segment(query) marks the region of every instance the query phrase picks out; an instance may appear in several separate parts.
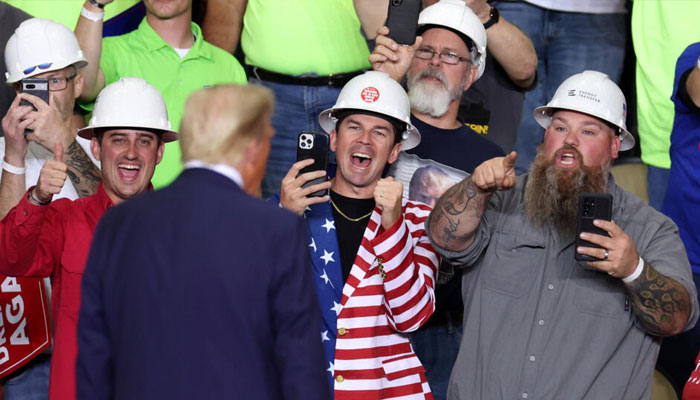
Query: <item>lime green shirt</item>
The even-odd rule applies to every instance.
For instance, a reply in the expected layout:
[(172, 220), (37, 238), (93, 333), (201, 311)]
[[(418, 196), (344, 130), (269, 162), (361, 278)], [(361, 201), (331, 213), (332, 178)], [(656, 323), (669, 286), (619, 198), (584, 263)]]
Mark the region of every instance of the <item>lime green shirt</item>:
[[(49, 19), (62, 24), (74, 31), (82, 8), (86, 0), (1, 0), (28, 13), (33, 16), (45, 19)], [(110, 5), (105, 8), (105, 21), (123, 12), (139, 2), (141, 0), (115, 0)]]
[(297, 75), (312, 73), (325, 75), (356, 71), (369, 68), (369, 52), (366, 41), (361, 34), (361, 25), (354, 9), (353, 0), (248, 0), (244, 18), (241, 45), (246, 57), (247, 64), (282, 74)]
[[(219, 84), (232, 83), (245, 84), (247, 80), (243, 68), (232, 55), (204, 41), (200, 27), (192, 22), (192, 31), (196, 38), (194, 45), (183, 59), (153, 30), (144, 18), (137, 29), (127, 34), (103, 39), (102, 53), (100, 65), (104, 73), (107, 84), (117, 81), (120, 77), (131, 76), (143, 78), (159, 90), (165, 100), (170, 121), (174, 130), (178, 130), (185, 102), (189, 94), (199, 89)], [(170, 183), (182, 171), (181, 153), (178, 141), (166, 144), (164, 157), (156, 169), (152, 182), (155, 187), (161, 187)]]
[(669, 154), (670, 138), (674, 116), (674, 107), (670, 98), (672, 94), (676, 61), (685, 48), (690, 44), (698, 41), (700, 34), (700, 25), (697, 20), (700, 15), (700, 0), (634, 0), (632, 11), (632, 33), (634, 48), (637, 60), (636, 75), (638, 129), (643, 162), (656, 167), (669, 168), (671, 163)]

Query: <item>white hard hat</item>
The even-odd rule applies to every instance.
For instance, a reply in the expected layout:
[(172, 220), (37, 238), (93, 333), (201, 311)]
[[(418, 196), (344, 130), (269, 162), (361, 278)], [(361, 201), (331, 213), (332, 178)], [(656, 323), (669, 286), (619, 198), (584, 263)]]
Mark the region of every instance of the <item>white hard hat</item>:
[(322, 112), (319, 116), (319, 124), (327, 133), (336, 128), (337, 119), (335, 115), (338, 110), (353, 110), (368, 111), (387, 116), (406, 124), (406, 129), (402, 134), (402, 149), (407, 150), (416, 147), (420, 142), (420, 133), (410, 122), (410, 108), (408, 96), (400, 84), (385, 73), (376, 71), (369, 71), (355, 77), (346, 84), (341, 91), (334, 106)]
[(472, 54), (472, 64), (478, 68), (478, 74), (477, 79), (482, 76), (485, 68), (487, 40), (486, 32), (481, 21), (463, 0), (441, 0), (436, 3), (428, 7), (421, 11), (418, 21), (419, 31), (424, 31), (431, 26), (442, 27), (446, 28), (462, 36), (465, 36), (473, 42), (475, 47)]
[(78, 135), (86, 139), (90, 139), (95, 136), (95, 130), (99, 128), (130, 128), (161, 131), (161, 137), (164, 142), (177, 141), (177, 133), (171, 130), (171, 124), (169, 120), (166, 105), (160, 93), (143, 79), (134, 77), (123, 77), (104, 88), (99, 94), (94, 104), (94, 110), (88, 126), (79, 130)]
[(621, 142), (620, 150), (624, 151), (634, 148), (635, 140), (626, 128), (627, 107), (625, 97), (621, 90), (606, 74), (597, 71), (587, 70), (567, 78), (558, 88), (550, 102), (545, 106), (537, 107), (533, 113), (537, 122), (546, 129), (551, 123), (553, 113), (558, 109), (577, 111), (596, 117), (613, 125), (618, 128)]
[(21, 23), (7, 42), (5, 49), (6, 77), (6, 84), (12, 84), (26, 78), (47, 72), (59, 70), (72, 65), (79, 69), (87, 65), (87, 61), (84, 57), (77, 40), (72, 31), (65, 26), (50, 20), (32, 18)]

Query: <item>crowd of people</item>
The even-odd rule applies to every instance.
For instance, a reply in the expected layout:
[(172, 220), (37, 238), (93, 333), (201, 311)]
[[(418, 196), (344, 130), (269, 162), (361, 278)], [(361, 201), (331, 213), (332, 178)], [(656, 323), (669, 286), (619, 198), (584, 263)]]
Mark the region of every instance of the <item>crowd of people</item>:
[[(205, 0), (66, 0), (59, 2), (0, 0), (6, 88), (0, 91), (2, 173), (0, 183), (0, 398), (12, 400), (243, 398), (262, 399), (649, 399), (655, 370), (665, 375), (683, 400), (700, 399), (700, 313), (696, 286), (700, 281), (700, 121), (700, 43), (696, 43), (698, 7), (653, 0), (632, 3), (621, 0), (403, 0)], [(648, 203), (617, 185), (611, 170), (623, 153), (640, 149), (648, 170)], [(387, 15), (413, 3), (421, 7), (412, 44), (398, 44), (387, 25)], [(581, 194), (609, 198), (609, 217), (593, 220), (596, 232), (579, 231)], [(636, 98), (622, 91), (629, 13), (637, 59)], [(314, 141), (330, 160), (325, 170), (298, 151)], [(666, 30), (668, 43), (659, 46), (648, 26)], [(629, 118), (630, 103), (639, 106), (639, 119)], [(670, 57), (650, 57), (655, 48)]]

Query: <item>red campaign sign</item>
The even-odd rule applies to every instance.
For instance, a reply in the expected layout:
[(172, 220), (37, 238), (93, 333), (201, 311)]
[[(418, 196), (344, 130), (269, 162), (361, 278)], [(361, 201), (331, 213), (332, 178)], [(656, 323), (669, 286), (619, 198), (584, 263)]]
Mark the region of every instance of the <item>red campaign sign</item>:
[(0, 379), (27, 363), (51, 345), (52, 338), (50, 316), (46, 292), (42, 278), (17, 278), (0, 275), (0, 338)]

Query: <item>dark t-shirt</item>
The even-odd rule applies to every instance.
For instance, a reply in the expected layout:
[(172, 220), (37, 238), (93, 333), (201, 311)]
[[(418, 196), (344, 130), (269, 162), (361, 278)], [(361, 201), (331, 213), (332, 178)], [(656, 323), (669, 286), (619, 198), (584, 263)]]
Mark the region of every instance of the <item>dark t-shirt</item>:
[[(375, 202), (373, 198), (365, 199), (349, 198), (338, 194), (331, 190), (329, 191), (332, 202), (331, 206), (334, 218), (342, 268), (343, 282), (346, 282), (357, 254), (363, 236), (370, 218), (371, 213), (375, 206)], [(356, 221), (352, 221), (347, 218), (360, 219)], [(338, 212), (338, 209), (342, 211), (343, 215)]]
[[(462, 96), (459, 111), (459, 118), (475, 131), (500, 146), (503, 151), (507, 153), (512, 150), (516, 140), (517, 130), (520, 122), (525, 93), (528, 89), (523, 89), (514, 84), (500, 65), (496, 62), (489, 52), (487, 52), (487, 61), (484, 73)], [(537, 83), (536, 79), (530, 88), (534, 88)]]
[[(6, 68), (4, 48), (7, 42), (21, 22), (32, 17), (23, 11), (7, 4), (7, 3), (0, 1), (0, 42), (2, 45), (2, 49), (0, 52), (0, 74), (2, 82), (0, 86), (0, 118), (5, 115), (16, 95), (14, 87), (6, 85), (6, 80), (5, 76)], [(0, 137), (4, 133), (0, 129)]]
[[(479, 164), (486, 160), (505, 155), (500, 147), (466, 126), (462, 126), (456, 129), (440, 129), (429, 125), (412, 116), (410, 121), (421, 132), (421, 143), (415, 148), (401, 153), (400, 157), (392, 166), (390, 175), (404, 184), (404, 196), (410, 199), (421, 201), (433, 206), (441, 194), (454, 184), (469, 176)], [(448, 265), (442, 264), (439, 271), (436, 288), (436, 315), (446, 312), (461, 314), (462, 306), (460, 272)]]

